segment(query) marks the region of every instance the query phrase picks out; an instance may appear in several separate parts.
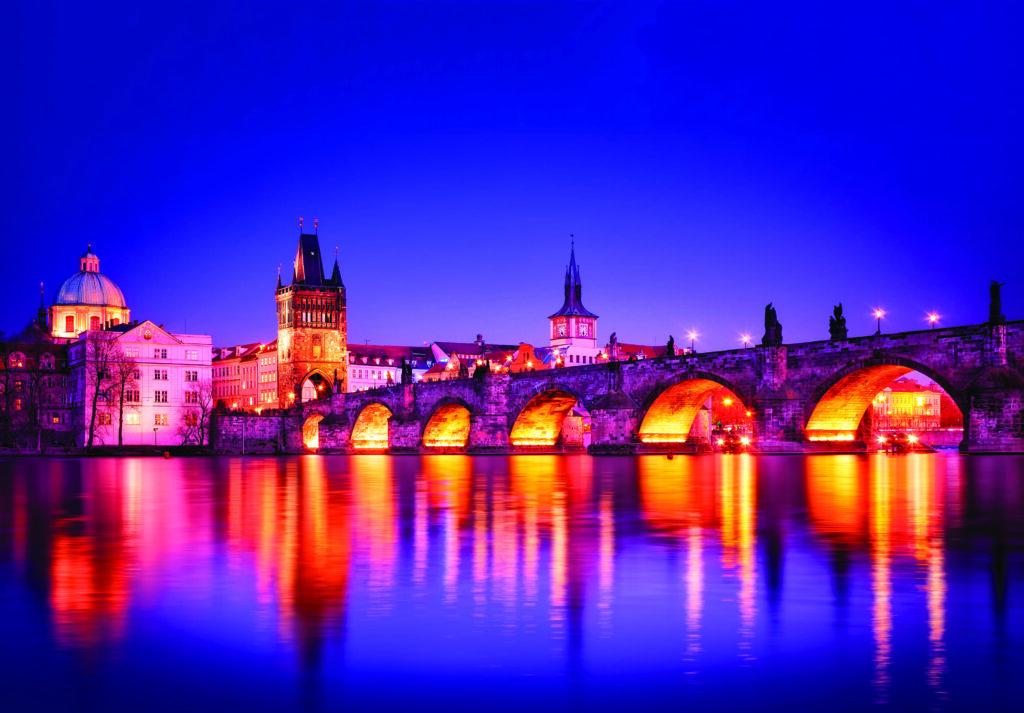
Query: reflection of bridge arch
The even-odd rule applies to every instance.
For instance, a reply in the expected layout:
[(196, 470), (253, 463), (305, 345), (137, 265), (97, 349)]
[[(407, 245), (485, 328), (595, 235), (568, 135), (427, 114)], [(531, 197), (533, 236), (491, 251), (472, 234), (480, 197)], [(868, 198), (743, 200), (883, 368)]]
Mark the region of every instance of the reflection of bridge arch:
[[(931, 379), (948, 394), (962, 414), (967, 412), (967, 404), (962, 394), (944, 377), (926, 365), (903, 357), (887, 355), (862, 360), (837, 371), (813, 391), (805, 406), (804, 432), (808, 440), (853, 440), (863, 418), (874, 397), (888, 385), (905, 374), (915, 371)], [(965, 417), (964, 421), (965, 435), (968, 421)]]
[(446, 397), (437, 402), (425, 422), (421, 434), (421, 441), (424, 447), (431, 448), (464, 448), (469, 444), (470, 422), (473, 408), (461, 398), (451, 397)]
[(724, 388), (742, 402), (746, 403), (742, 390), (727, 380), (711, 372), (691, 371), (680, 375), (676, 378), (660, 384), (652, 389), (641, 405), (642, 418), (638, 431), (639, 440), (649, 443), (678, 443), (686, 441), (698, 412), (704, 403), (715, 393)]
[(372, 400), (363, 405), (357, 415), (352, 429), (351, 442), (353, 448), (359, 450), (380, 450), (387, 449), (389, 444), (389, 420), (392, 415), (392, 409), (380, 400)]
[(520, 405), (512, 411), (514, 415), (509, 435), (509, 441), (512, 446), (554, 446), (558, 441), (565, 419), (577, 404), (588, 411), (584, 400), (577, 390), (564, 384), (546, 382), (536, 388), (520, 401)]

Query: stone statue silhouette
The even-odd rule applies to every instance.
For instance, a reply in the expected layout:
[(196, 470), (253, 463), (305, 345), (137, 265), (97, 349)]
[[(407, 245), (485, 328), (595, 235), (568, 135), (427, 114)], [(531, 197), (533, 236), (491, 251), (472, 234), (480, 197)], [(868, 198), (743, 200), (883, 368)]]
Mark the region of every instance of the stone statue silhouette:
[(1001, 324), (1005, 322), (1005, 317), (1001, 312), (1001, 300), (1000, 289), (1007, 283), (1000, 283), (996, 280), (991, 280), (989, 289), (990, 293), (989, 320), (990, 324)]
[(676, 355), (675, 346), (675, 342), (674, 337), (670, 334), (666, 347), (666, 351), (665, 356), (669, 357), (673, 357)]
[(401, 382), (404, 386), (413, 383), (412, 365), (409, 359), (403, 357), (401, 363)]
[(848, 331), (846, 324), (846, 320), (843, 314), (842, 304), (840, 303), (833, 308), (833, 315), (829, 320), (829, 324), (830, 340), (834, 341), (847, 339)]
[(769, 303), (765, 308), (765, 333), (762, 339), (762, 345), (771, 346), (780, 346), (782, 343), (782, 326), (778, 319), (773, 303)]
[(612, 332), (609, 338), (609, 352), (608, 356), (609, 360), (613, 360), (617, 359), (618, 341), (616, 332)]

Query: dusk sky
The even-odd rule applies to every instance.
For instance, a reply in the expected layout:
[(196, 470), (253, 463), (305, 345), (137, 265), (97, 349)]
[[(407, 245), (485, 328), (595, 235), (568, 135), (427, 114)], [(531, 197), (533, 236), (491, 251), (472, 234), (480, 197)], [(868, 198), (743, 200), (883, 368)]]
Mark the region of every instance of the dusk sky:
[(660, 343), (696, 328), (701, 350), (736, 348), (744, 331), (760, 340), (765, 303), (774, 301), (787, 342), (827, 338), (832, 304), (843, 301), (852, 336), (874, 332), (873, 307), (887, 309), (886, 331), (919, 329), (932, 309), (950, 326), (986, 320), (989, 279), (1004, 281), (1003, 313), (1024, 319), (1024, 133), (1024, 12), (1010, 4), (889, 7), (703, 3), (424, 3), (344, 4), (213, 3), (61, 4), (15, 2), (0, 29), (5, 95), (2, 138), (4, 306), (0, 329), (16, 331), (36, 312), (40, 280), (48, 303), (89, 242), (125, 295), (134, 317), (213, 336), (218, 346), (275, 338), (274, 288), (278, 263), (290, 279), (300, 218), (319, 219), (321, 245), (329, 256), (338, 245), (348, 297), (350, 343), (415, 344), (435, 340), (548, 343), (547, 316), (559, 308), (570, 233), (575, 233), (586, 307), (597, 313), (600, 344), (615, 330), (621, 342)]

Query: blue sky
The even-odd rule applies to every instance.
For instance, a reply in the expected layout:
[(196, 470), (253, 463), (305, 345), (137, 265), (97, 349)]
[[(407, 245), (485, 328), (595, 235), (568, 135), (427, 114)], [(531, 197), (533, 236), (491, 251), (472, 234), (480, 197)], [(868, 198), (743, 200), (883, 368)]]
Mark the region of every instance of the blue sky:
[(888, 310), (886, 330), (921, 329), (926, 311), (938, 310), (945, 324), (976, 323), (986, 318), (989, 278), (1004, 280), (1004, 313), (1024, 318), (1024, 222), (1019, 205), (1024, 91), (1020, 9), (946, 4), (828, 6), (725, 3), (226, 3), (48, 4), (15, 2), (0, 33), (0, 57), (8, 71), (2, 136), (6, 289), (0, 328), (15, 330), (36, 310), (40, 280), (49, 298), (90, 241), (137, 317), (212, 335), (219, 345), (274, 337), (273, 289), (279, 262), (290, 275), (299, 218), (319, 218), (325, 253), (339, 245), (353, 342), (414, 344), (432, 340), (547, 341), (546, 316), (559, 307), (570, 235), (575, 232), (586, 306), (600, 315), (599, 337), (654, 344), (696, 328), (703, 350), (735, 347), (743, 331), (760, 338), (764, 304), (774, 301), (788, 342), (824, 338), (833, 303), (844, 302), (852, 335), (874, 331), (873, 306)]

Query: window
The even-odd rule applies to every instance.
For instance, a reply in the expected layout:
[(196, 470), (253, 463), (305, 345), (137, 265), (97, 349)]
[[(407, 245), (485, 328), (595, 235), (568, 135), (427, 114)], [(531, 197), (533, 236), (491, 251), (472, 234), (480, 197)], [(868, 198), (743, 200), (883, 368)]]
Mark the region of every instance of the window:
[(22, 399), (20, 398), (16, 398), (14, 402), (14, 409), (18, 411), (22, 410)]
[(168, 371), (165, 369), (161, 370), (156, 368), (154, 371), (154, 380), (164, 380), (164, 381), (168, 380)]
[(198, 426), (198, 415), (194, 413), (186, 413), (185, 416), (185, 424), (188, 426)]
[(67, 315), (65, 318), (65, 332), (75, 332), (75, 321), (73, 315)]
[(9, 359), (9, 363), (11, 368), (23, 368), (25, 364), (25, 359), (24, 355), (18, 352), (14, 352)]
[(312, 339), (313, 358), (320, 358), (321, 354), (322, 347), (321, 342), (321, 337), (318, 335), (314, 335)]
[(186, 350), (186, 360), (198, 360), (198, 350)]
[(100, 318), (97, 316), (90, 316), (90, 330), (100, 330)]
[(167, 349), (156, 348), (154, 351), (154, 358), (165, 359), (167, 358)]
[(154, 403), (167, 403), (169, 399), (167, 398), (168, 392), (164, 390), (162, 391), (159, 390), (154, 392)]
[(99, 425), (111, 425), (111, 413), (101, 413), (97, 415)]
[(126, 413), (124, 417), (124, 423), (128, 425), (139, 425), (140, 421), (139, 414), (137, 413)]
[(185, 382), (198, 382), (198, 371), (191, 370), (185, 372)]
[(141, 400), (140, 396), (140, 392), (136, 390), (125, 390), (125, 401), (129, 403), (137, 403)]
[(48, 354), (43, 354), (40, 358), (40, 367), (44, 369), (52, 369), (54, 366), (54, 360), (53, 356), (47, 353)]
[(137, 358), (139, 355), (139, 349), (136, 347), (127, 347), (125, 350), (125, 356), (131, 358)]
[(154, 425), (159, 426), (168, 426), (168, 414), (154, 414)]
[(140, 379), (141, 377), (141, 372), (139, 369), (135, 369), (132, 373), (132, 378), (136, 380)]
[(199, 402), (198, 393), (193, 391), (185, 392), (185, 403), (196, 404)]

